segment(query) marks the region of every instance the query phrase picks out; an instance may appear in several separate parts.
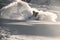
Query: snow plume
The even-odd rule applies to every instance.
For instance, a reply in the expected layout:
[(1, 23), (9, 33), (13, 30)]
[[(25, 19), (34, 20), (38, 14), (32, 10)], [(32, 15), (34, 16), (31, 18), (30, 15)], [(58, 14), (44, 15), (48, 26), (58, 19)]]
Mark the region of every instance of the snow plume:
[(38, 19), (46, 21), (56, 22), (57, 16), (56, 14), (48, 11), (39, 11), (39, 16), (40, 18)]
[[(40, 10), (39, 12), (39, 10), (35, 8), (31, 8), (32, 13), (35, 14), (37, 13), (37, 14), (35, 18), (33, 14), (32, 19), (37, 19), (41, 21), (45, 21), (56, 22), (57, 18), (57, 14), (56, 14), (52, 12), (50, 12), (46, 10)], [(34, 10), (34, 13), (33, 12)]]
[[(16, 20), (25, 19), (28, 16), (28, 17), (32, 15), (32, 13), (31, 13), (31, 7), (28, 5), (28, 3), (22, 1), (20, 1), (19, 0), (17, 1), (17, 0), (14, 2), (9, 4), (10, 4), (4, 7), (1, 9), (1, 15), (2, 15), (2, 18), (7, 18), (7, 19), (16, 19)], [(26, 16), (26, 14), (29, 14)], [(30, 15), (28, 16), (28, 15)], [(19, 1), (19, 2), (18, 2)], [(26, 17), (25, 17), (26, 16)]]
[[(14, 1), (14, 2), (9, 4), (9, 5), (2, 8), (1, 10), (1, 14), (2, 18), (10, 19), (19, 20), (25, 20), (29, 19), (30, 16), (33, 20), (38, 19), (44, 21), (42, 20), (46, 21), (49, 21), (56, 22), (57, 16), (57, 15), (51, 12), (45, 11), (40, 10), (39, 12), (39, 10), (35, 8), (31, 8), (28, 3), (25, 2), (20, 0), (18, 0)], [(37, 11), (38, 14), (35, 18), (33, 14), (36, 14)], [(35, 11), (34, 13), (32, 12)], [(49, 20), (47, 20), (47, 19), (48, 19)]]
[(36, 8), (32, 8), (30, 9), (32, 13), (34, 10), (35, 12), (39, 12), (40, 11)]

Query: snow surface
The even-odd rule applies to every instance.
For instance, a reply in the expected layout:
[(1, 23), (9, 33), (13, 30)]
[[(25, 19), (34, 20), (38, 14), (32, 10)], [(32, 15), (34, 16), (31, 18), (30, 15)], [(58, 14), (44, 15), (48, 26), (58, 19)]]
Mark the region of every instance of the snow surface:
[(46, 37), (38, 36), (33, 36), (21, 35), (13, 35), (9, 38), (7, 39), (10, 40), (60, 40), (60, 38), (58, 37), (53, 38), (55, 37), (52, 38), (50, 37)]
[[(21, 26), (18, 26), (18, 25), (24, 25), (22, 27), (24, 27), (25, 29), (24, 30), (22, 29), (24, 31), (25, 30), (25, 32), (27, 31), (26, 29), (27, 28), (27, 26), (30, 26), (28, 27), (28, 31), (30, 30), (31, 31), (36, 33), (39, 34), (41, 31), (39, 29), (43, 28), (44, 30), (42, 30), (42, 33), (45, 33), (46, 35), (51, 34), (51, 35), (54, 34), (55, 35), (56, 34), (56, 36), (58, 36), (60, 32), (59, 29), (60, 30), (60, 22), (46, 22), (46, 21), (40, 21), (38, 20), (37, 22), (36, 20), (29, 20), (25, 22), (14, 22), (12, 21), (12, 22), (10, 21), (10, 23), (8, 21), (6, 21), (7, 23), (4, 23), (5, 20), (1, 23), (6, 24), (2, 26), (8, 26), (8, 29), (9, 27), (12, 27), (11, 29), (13, 29), (13, 27), (17, 27), (18, 26), (18, 27), (21, 27)], [(22, 19), (22, 20), (25, 20), (25, 18), (27, 19), (28, 17), (27, 16), (29, 16), (30, 17), (32, 15), (32, 12), (31, 11), (35, 10), (37, 12), (37, 9), (34, 9), (32, 8), (32, 10), (31, 10), (31, 7), (30, 6), (29, 7), (27, 3), (24, 2), (21, 2), (22, 4), (20, 4), (20, 2), (18, 3), (17, 2), (14, 2), (8, 5), (9, 5), (2, 8), (1, 10), (2, 14), (1, 15), (2, 15), (2, 18), (13, 19), (15, 20), (18, 19), (18, 20), (21, 20)], [(59, 37), (33, 36), (33, 35), (30, 35), (28, 36), (28, 35), (11, 35), (9, 38), (7, 38), (7, 40), (60, 40), (60, 36)], [(36, 29), (32, 31), (30, 27), (32, 26), (33, 27)], [(44, 27), (47, 27), (47, 28), (44, 29)], [(23, 13), (24, 15), (20, 14)], [(25, 15), (25, 14), (28, 14), (28, 15)], [(17, 11), (17, 9), (19, 10)], [(42, 26), (40, 24), (42, 24)], [(31, 32), (29, 32), (30, 34)], [(22, 17), (25, 16), (25, 17)], [(10, 26), (13, 25), (13, 26)], [(25, 4), (27, 4), (25, 5)], [(45, 24), (47, 24), (45, 25)], [(45, 26), (43, 27), (43, 26)], [(48, 28), (48, 27), (50, 27)], [(48, 30), (48, 29), (50, 29)], [(43, 32), (43, 31), (45, 31)], [(50, 31), (48, 32), (48, 31)], [(50, 33), (50, 32), (52, 32)], [(35, 6), (35, 5), (34, 5)], [(23, 9), (22, 9), (23, 8)], [(18, 14), (17, 14), (18, 13)], [(16, 25), (16, 26), (15, 25)], [(27, 25), (27, 26), (26, 26)], [(54, 25), (54, 26), (53, 26)], [(55, 26), (56, 25), (56, 26)], [(25, 28), (26, 27), (26, 28)], [(32, 28), (33, 29), (33, 28)], [(46, 29), (47, 29), (47, 30)], [(20, 31), (20, 30), (19, 30)], [(28, 32), (27, 32), (28, 33)], [(38, 32), (38, 33), (37, 32)], [(47, 33), (47, 34), (46, 33)]]

